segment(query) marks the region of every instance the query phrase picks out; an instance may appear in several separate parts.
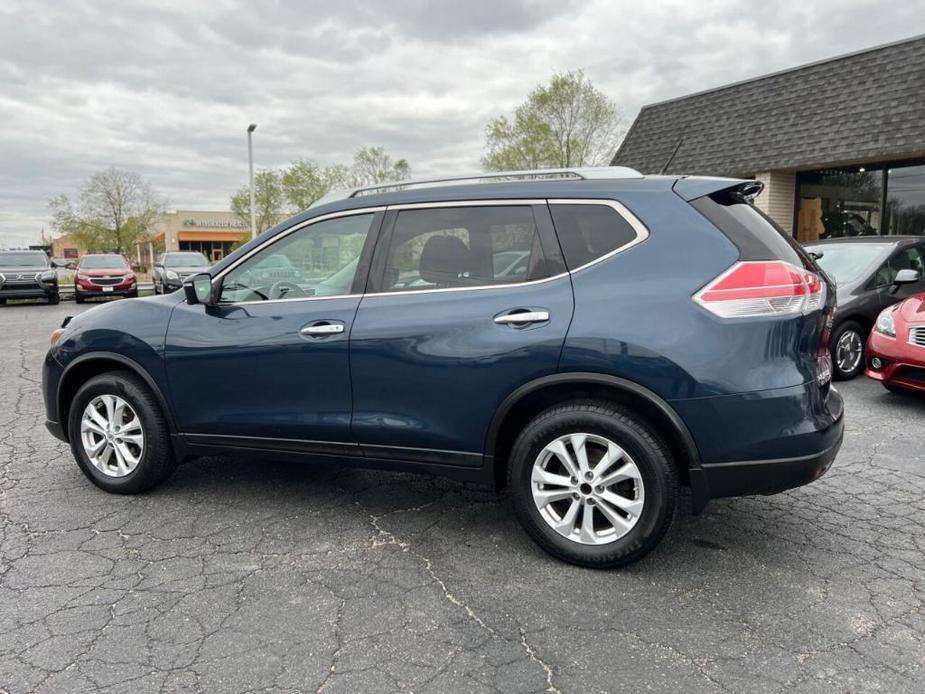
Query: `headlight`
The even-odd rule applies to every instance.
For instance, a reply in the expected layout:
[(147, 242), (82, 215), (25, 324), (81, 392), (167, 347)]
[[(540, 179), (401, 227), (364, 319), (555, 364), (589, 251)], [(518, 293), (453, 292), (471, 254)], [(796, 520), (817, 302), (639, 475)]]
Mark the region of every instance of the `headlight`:
[(40, 279), (45, 282), (54, 281), (57, 279), (57, 275), (54, 270), (47, 270), (49, 271), (41, 272)]
[(174, 280), (178, 280), (179, 276), (177, 272), (170, 270), (166, 270), (165, 274), (168, 280), (169, 279)]
[(875, 330), (880, 333), (892, 337), (896, 336), (894, 313), (896, 306), (885, 308), (878, 316), (875, 326)]

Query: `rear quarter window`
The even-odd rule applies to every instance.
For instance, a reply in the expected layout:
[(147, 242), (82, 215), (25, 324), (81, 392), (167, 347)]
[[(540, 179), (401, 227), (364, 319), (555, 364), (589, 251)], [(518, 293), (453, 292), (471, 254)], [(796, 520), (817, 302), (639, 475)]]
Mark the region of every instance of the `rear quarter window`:
[(735, 244), (740, 252), (740, 259), (745, 261), (756, 260), (783, 260), (797, 266), (816, 271), (816, 266), (806, 253), (791, 236), (741, 195), (733, 191), (723, 191), (718, 193), (693, 200), (690, 204), (709, 220)]
[(636, 240), (637, 234), (631, 225), (614, 208), (604, 204), (584, 204), (552, 203), (549, 207), (568, 269), (573, 270), (600, 258)]

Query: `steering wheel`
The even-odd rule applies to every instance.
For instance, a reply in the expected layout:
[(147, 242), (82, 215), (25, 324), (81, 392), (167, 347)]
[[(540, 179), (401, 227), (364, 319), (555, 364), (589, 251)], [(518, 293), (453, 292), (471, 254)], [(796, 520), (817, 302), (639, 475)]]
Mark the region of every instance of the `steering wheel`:
[(298, 285), (293, 282), (285, 280), (280, 280), (273, 283), (268, 292), (268, 298), (272, 300), (288, 298), (301, 298), (309, 295)]

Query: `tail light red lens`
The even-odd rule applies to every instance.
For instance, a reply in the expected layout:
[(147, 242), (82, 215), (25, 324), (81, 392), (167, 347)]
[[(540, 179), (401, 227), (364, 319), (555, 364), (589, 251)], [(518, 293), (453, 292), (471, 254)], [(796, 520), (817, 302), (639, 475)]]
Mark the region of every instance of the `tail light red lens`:
[(807, 313), (824, 305), (825, 286), (820, 277), (812, 272), (783, 261), (745, 261), (735, 264), (694, 296), (694, 301), (716, 315), (725, 318), (740, 318)]

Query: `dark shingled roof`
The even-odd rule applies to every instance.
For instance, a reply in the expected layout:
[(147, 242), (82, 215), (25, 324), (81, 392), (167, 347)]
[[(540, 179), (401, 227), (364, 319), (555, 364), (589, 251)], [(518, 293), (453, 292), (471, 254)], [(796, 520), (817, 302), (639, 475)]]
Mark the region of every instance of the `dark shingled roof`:
[(925, 157), (925, 35), (835, 58), (643, 107), (611, 163), (631, 167), (646, 173), (659, 173), (667, 163), (665, 173), (746, 176), (769, 170), (818, 168), (824, 166)]

